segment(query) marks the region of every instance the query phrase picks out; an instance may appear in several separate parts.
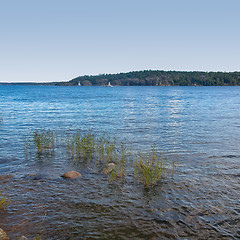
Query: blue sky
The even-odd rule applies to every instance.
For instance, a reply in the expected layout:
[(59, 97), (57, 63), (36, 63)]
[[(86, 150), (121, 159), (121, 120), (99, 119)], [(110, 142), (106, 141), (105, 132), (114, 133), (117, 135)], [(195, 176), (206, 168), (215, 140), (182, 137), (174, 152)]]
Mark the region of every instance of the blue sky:
[(35, 82), (66, 81), (81, 75), (93, 75), (105, 73), (114, 73), (153, 69), (165, 70), (210, 71), (240, 71), (240, 16), (239, 12), (240, 6), (240, 0), (93, 0), (0, 0), (0, 82)]

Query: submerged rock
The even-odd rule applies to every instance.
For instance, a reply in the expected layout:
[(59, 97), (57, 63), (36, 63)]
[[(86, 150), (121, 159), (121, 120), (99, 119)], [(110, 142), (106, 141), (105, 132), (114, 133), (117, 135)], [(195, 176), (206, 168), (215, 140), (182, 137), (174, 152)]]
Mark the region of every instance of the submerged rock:
[(18, 239), (21, 240), (28, 240), (28, 238), (24, 236), (22, 236)]
[(9, 240), (9, 239), (7, 235), (3, 230), (3, 229), (0, 228), (0, 240)]
[(28, 174), (27, 173), (26, 178), (33, 180), (41, 180), (46, 178), (46, 175), (40, 174)]
[(74, 171), (70, 171), (68, 172), (67, 172), (60, 176), (64, 178), (69, 178), (74, 179), (82, 176), (81, 175), (79, 172)]
[(13, 177), (14, 176), (10, 174), (8, 175), (0, 175), (0, 181), (7, 181), (12, 179)]
[(112, 172), (115, 167), (115, 164), (113, 163), (109, 163), (109, 165), (108, 163), (104, 169), (103, 170), (104, 175), (105, 174), (110, 174), (108, 173)]

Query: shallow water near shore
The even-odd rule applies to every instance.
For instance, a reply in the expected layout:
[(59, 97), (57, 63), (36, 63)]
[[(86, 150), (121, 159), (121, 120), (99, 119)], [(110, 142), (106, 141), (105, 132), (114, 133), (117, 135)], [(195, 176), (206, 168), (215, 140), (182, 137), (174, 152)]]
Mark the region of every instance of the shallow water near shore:
[[(0, 86), (0, 112), (1, 116), (0, 127), (0, 175), (13, 174), (13, 178), (0, 182), (0, 189), (11, 202), (5, 211), (0, 211), (0, 227), (4, 229), (11, 239), (17, 239), (22, 235), (32, 238), (38, 235), (43, 239), (236, 239), (240, 238), (240, 204), (239, 200), (240, 184), (240, 87), (116, 87), (112, 88), (98, 87), (15, 86)], [(39, 158), (34, 155), (26, 157), (25, 144), (30, 143), (33, 132), (42, 129), (51, 129), (61, 136), (66, 132), (86, 131), (90, 129), (97, 134), (105, 133), (130, 147), (133, 152), (150, 150), (153, 145), (170, 160), (175, 160), (176, 168), (153, 187), (147, 189), (135, 180), (129, 163), (126, 180), (109, 183), (108, 178), (90, 167), (75, 163), (69, 159), (59, 144), (53, 155)], [(60, 175), (69, 170), (75, 170), (83, 174), (81, 178), (70, 180), (62, 179)]]

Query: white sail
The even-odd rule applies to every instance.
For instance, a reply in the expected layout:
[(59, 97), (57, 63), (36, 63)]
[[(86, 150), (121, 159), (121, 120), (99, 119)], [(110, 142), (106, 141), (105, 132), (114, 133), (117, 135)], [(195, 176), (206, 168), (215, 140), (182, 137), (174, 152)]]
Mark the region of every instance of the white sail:
[(108, 87), (113, 87), (110, 82), (109, 82), (107, 86)]

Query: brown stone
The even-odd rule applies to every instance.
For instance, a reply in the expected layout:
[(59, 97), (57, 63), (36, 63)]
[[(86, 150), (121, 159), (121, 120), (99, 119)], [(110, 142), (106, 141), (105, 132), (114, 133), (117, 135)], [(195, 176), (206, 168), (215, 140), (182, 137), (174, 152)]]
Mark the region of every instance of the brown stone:
[[(24, 236), (22, 236), (18, 239), (21, 240), (28, 240), (28, 238)], [(34, 237), (34, 239), (35, 239), (35, 238)]]
[(74, 171), (70, 171), (65, 173), (60, 177), (67, 178), (69, 178), (74, 179), (82, 176), (81, 175), (79, 172)]
[(104, 169), (103, 170), (104, 175), (105, 174), (110, 174), (108, 173), (112, 172), (115, 167), (115, 164), (113, 163), (109, 163), (109, 165), (108, 163)]
[(6, 233), (0, 228), (0, 240), (9, 240), (9, 239)]

